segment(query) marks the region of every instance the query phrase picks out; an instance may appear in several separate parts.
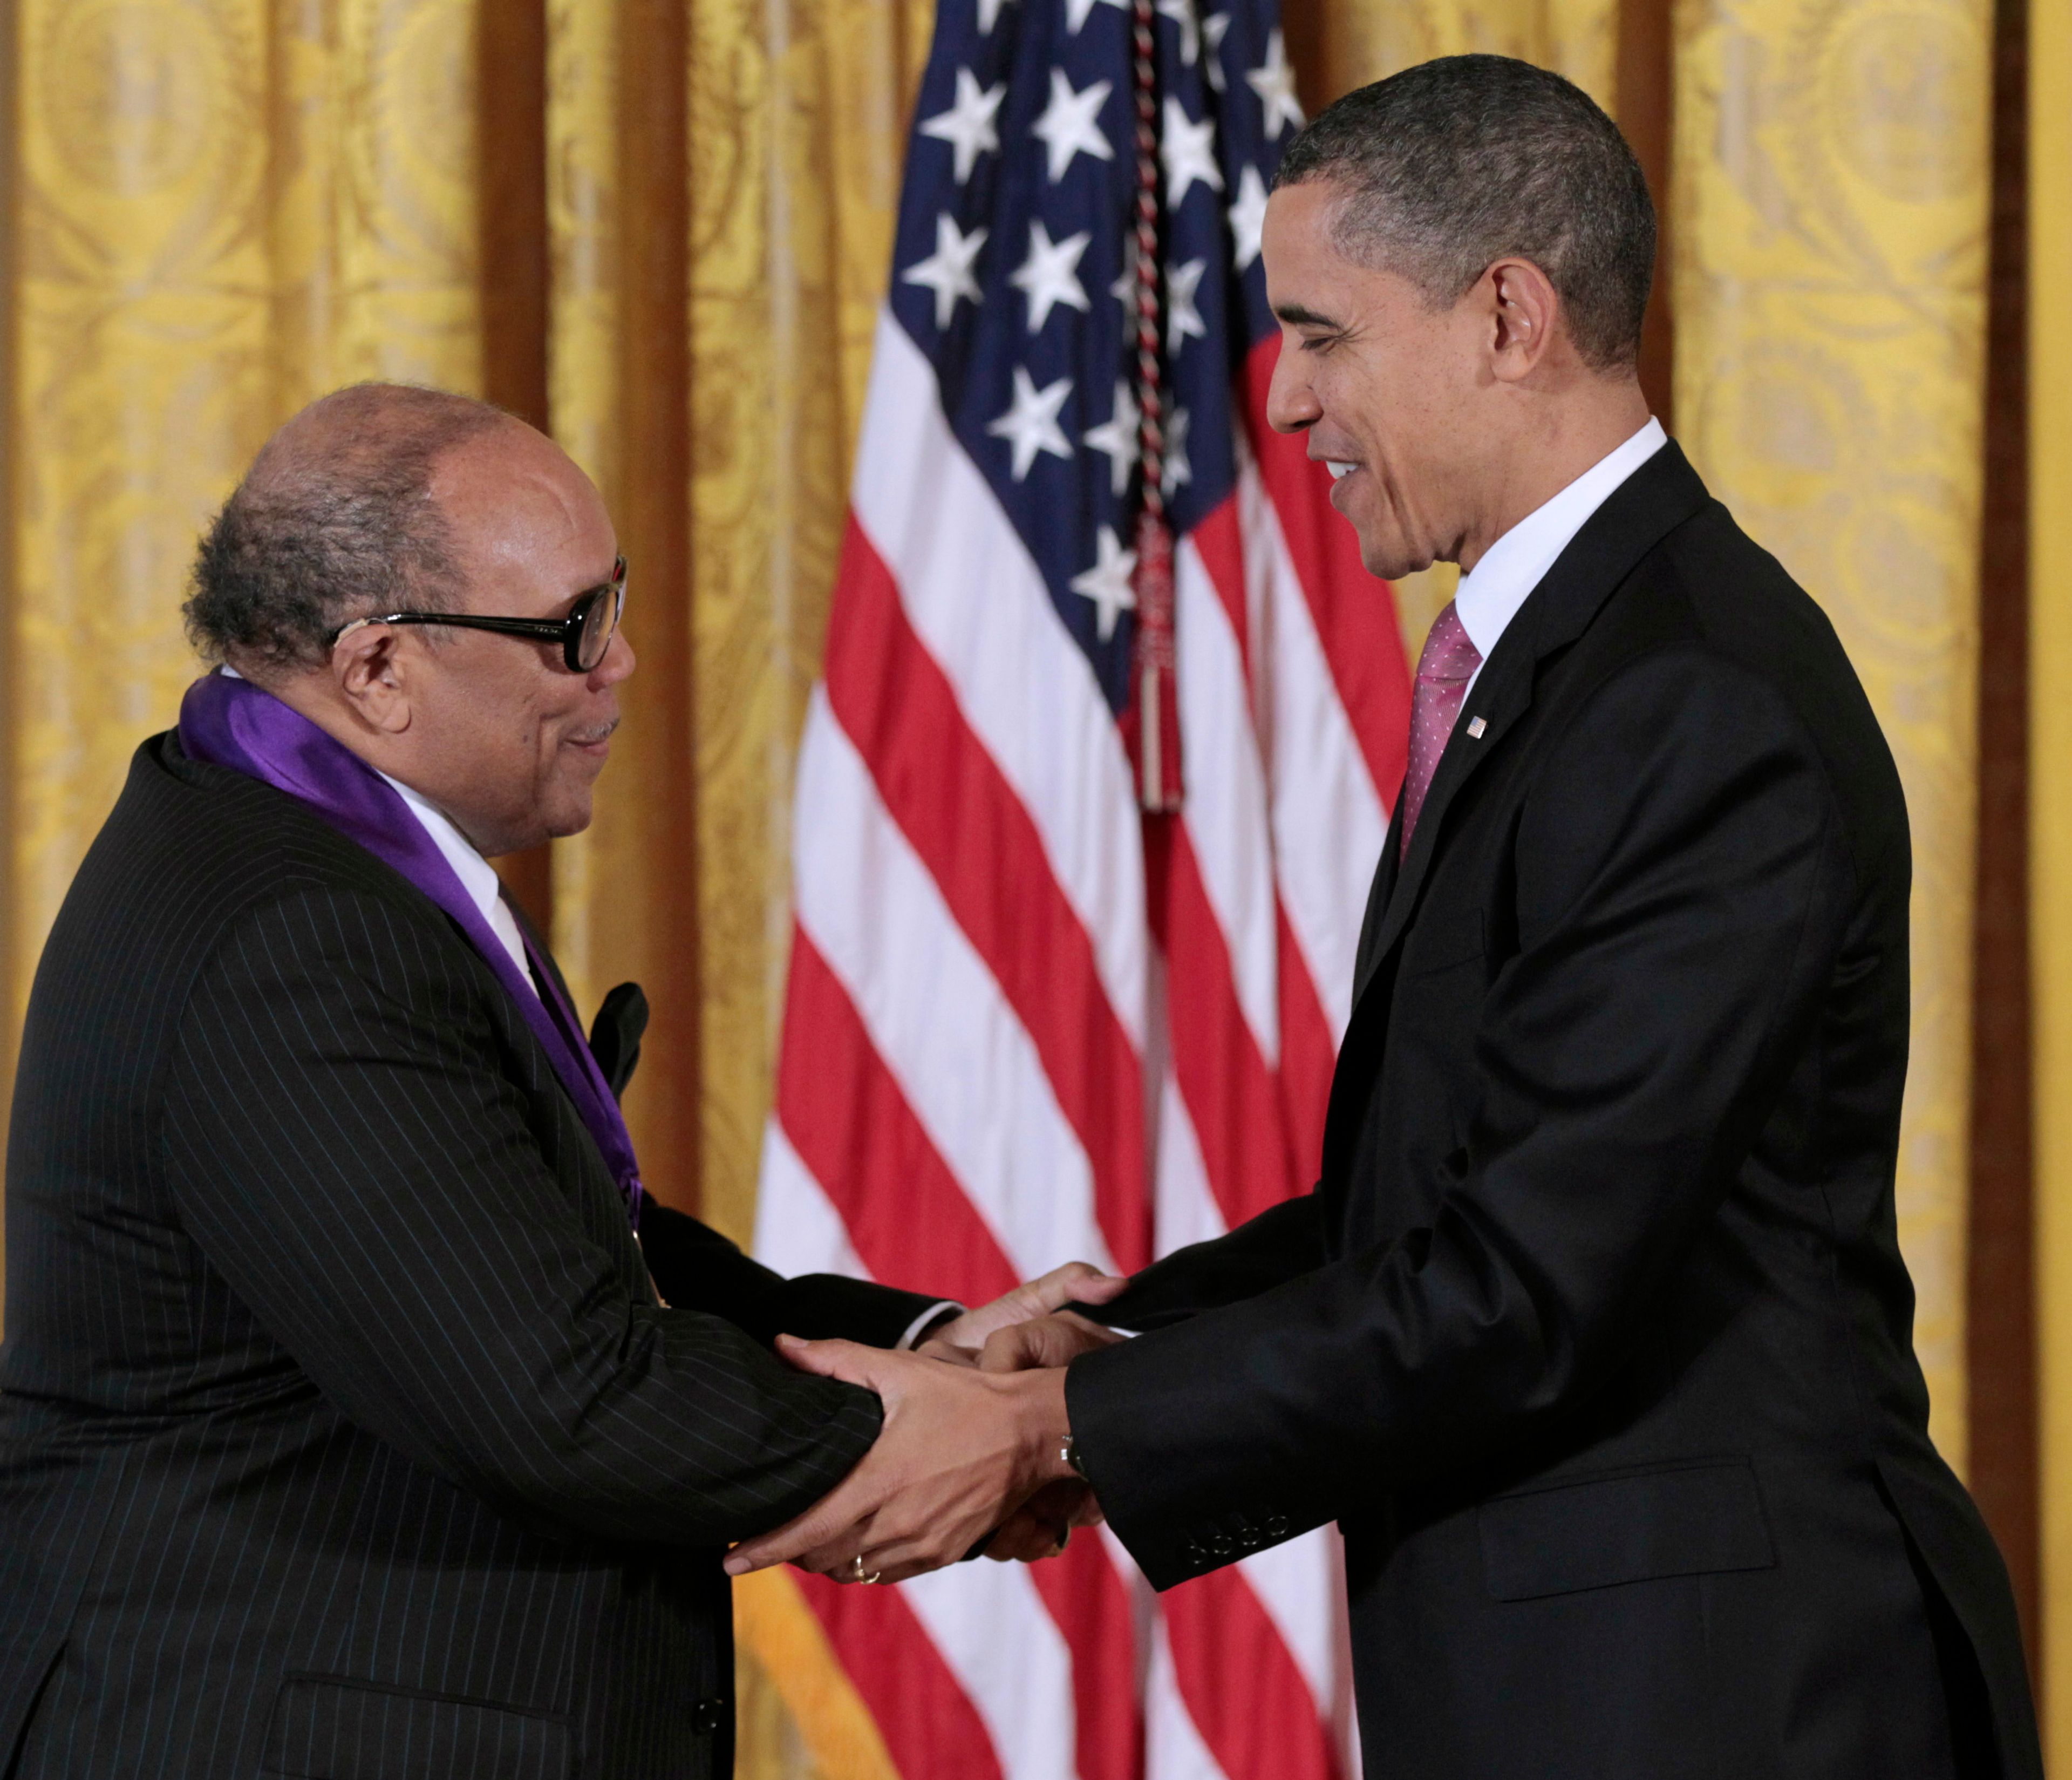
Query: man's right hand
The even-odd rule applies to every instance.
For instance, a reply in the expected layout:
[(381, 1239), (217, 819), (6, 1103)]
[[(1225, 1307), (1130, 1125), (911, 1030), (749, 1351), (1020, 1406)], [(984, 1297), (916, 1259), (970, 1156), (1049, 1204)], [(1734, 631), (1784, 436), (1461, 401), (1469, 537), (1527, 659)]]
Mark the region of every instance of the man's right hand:
[(1081, 1355), (1120, 1341), (1127, 1337), (1075, 1312), (1062, 1310), (998, 1329), (988, 1338), (980, 1354), (980, 1370), (990, 1372), (1009, 1372), (1065, 1366)]

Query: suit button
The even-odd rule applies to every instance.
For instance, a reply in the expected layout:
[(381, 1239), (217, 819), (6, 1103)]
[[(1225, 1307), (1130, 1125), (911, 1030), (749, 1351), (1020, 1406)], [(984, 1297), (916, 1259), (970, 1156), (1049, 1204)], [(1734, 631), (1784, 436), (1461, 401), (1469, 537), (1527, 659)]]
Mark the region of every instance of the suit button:
[(693, 1708), (693, 1720), (694, 1730), (700, 1735), (709, 1736), (717, 1734), (722, 1729), (726, 1721), (728, 1703), (723, 1697), (700, 1699)]
[(1267, 1535), (1269, 1539), (1277, 1541), (1285, 1538), (1289, 1531), (1289, 1523), (1285, 1515), (1276, 1513), (1269, 1517), (1265, 1524)]
[(1227, 1560), (1233, 1555), (1233, 1543), (1228, 1534), (1219, 1531), (1211, 1537), (1208, 1543), (1208, 1549), (1212, 1555), (1219, 1559)]

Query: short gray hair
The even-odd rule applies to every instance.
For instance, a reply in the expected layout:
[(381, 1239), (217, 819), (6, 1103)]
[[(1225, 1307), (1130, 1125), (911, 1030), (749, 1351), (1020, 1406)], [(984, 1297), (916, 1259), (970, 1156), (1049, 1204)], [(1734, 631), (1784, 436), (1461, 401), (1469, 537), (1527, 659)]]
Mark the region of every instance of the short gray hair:
[(1334, 245), (1358, 263), (1388, 269), (1410, 280), (1434, 307), (1451, 306), (1498, 260), (1514, 255), (1540, 266), (1557, 292), (1579, 354), (1602, 371), (1634, 363), (1651, 281), (1658, 233), (1655, 211), (1640, 166), (1614, 122), (1584, 91), (1556, 73), (1507, 57), (1478, 54), (1436, 59), (1350, 93), (1329, 107), (1295, 137), (1280, 163), (1276, 187), (1326, 179), (1347, 194), (1333, 225)]
[(430, 492), (435, 465), (448, 451), (509, 419), (501, 410), (458, 394), (406, 385), (368, 383), (339, 390), (306, 408), (270, 440), (202, 538), (183, 613), (190, 639), (204, 658), (269, 673), (320, 665), (333, 632), (353, 619), (407, 607), (442, 612), (456, 604), (462, 585), (448, 523)]

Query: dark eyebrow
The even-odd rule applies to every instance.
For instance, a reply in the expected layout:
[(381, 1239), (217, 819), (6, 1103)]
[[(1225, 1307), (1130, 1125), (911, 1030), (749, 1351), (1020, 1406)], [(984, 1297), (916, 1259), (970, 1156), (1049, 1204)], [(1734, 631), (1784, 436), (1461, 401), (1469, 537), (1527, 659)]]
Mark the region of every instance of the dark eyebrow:
[(1335, 319), (1318, 313), (1300, 304), (1289, 303), (1274, 307), (1273, 312), (1278, 319), (1291, 326), (1308, 326), (1339, 329), (1342, 327)]

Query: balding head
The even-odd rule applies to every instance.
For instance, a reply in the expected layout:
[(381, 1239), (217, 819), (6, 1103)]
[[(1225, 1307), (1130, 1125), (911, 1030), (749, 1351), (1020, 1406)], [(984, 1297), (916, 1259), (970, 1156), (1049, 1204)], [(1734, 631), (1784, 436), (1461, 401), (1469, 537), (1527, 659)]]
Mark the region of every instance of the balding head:
[(203, 655), (265, 680), (323, 665), (331, 634), (352, 619), (401, 608), (444, 611), (458, 603), (462, 579), (450, 521), (432, 492), (439, 460), (454, 449), (500, 428), (522, 429), (522, 423), (487, 404), (441, 390), (369, 382), (325, 396), (289, 421), (266, 445), (203, 540), (185, 615), (190, 637)]
[[(485, 404), (435, 390), (368, 384), (328, 396), (294, 418), (265, 447), (203, 542), (187, 617), (201, 651), (254, 679), (382, 773), (413, 789), (446, 813), (482, 852), (493, 855), (580, 830), (590, 820), (592, 789), (619, 719), (616, 690), (635, 665), (622, 631), (589, 670), (570, 669), (561, 641), (538, 634), (609, 597), (615, 618), (623, 583), (615, 579), (616, 534), (594, 485), (557, 446), (536, 430)], [(411, 616), (403, 622), (354, 624), (391, 614)], [(486, 620), (487, 628), (424, 619)]]

